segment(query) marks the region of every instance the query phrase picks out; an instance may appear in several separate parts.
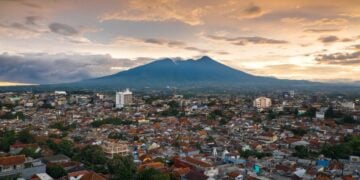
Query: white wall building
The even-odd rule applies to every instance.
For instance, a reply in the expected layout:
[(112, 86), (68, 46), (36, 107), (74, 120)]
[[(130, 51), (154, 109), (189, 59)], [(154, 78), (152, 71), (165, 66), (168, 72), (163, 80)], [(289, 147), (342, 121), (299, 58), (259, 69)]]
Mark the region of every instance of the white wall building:
[(355, 110), (355, 103), (350, 101), (349, 101), (347, 102), (340, 103), (342, 104), (340, 105), (344, 108), (352, 110)]
[(253, 102), (253, 106), (257, 108), (267, 108), (271, 107), (272, 103), (270, 98), (264, 97), (260, 97), (256, 98)]
[(116, 108), (121, 108), (132, 103), (132, 92), (128, 89), (124, 90), (126, 91), (120, 92), (116, 92)]

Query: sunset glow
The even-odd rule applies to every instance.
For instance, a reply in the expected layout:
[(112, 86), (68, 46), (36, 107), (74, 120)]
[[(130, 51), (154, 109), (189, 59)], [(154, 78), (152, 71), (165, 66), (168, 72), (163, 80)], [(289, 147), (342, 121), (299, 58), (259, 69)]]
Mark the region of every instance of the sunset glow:
[(326, 1), (294, 0), (290, 1), (270, 0), (239, 1), (235, 0), (203, 0), (199, 1), (179, 0), (155, 0), (85, 1), (34, 1), (24, 0), (22, 1), (0, 1), (0, 8), (0, 81), (35, 83), (53, 83), (74, 81), (111, 74), (164, 57), (194, 58), (207, 55), (231, 67), (257, 75), (294, 79), (304, 79), (318, 81), (360, 81), (360, 2), (356, 0), (330, 0)]

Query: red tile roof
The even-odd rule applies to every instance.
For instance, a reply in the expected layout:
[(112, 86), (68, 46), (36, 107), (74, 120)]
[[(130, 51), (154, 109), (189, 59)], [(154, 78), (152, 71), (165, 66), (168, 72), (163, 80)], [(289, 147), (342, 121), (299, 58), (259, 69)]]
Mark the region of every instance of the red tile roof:
[(4, 157), (0, 157), (0, 165), (3, 166), (18, 165), (25, 163), (26, 159), (24, 155), (20, 155), (16, 156), (12, 156)]

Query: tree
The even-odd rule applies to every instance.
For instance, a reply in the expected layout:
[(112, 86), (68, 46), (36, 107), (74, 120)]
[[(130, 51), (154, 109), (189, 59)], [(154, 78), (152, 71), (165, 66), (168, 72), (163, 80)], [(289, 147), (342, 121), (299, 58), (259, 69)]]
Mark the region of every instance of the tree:
[(50, 175), (50, 176), (54, 178), (58, 178), (62, 177), (66, 175), (66, 171), (60, 166), (56, 165), (52, 166), (47, 166), (46, 171), (46, 173)]
[(143, 170), (139, 172), (136, 179), (139, 180), (170, 180), (170, 176), (167, 174), (161, 173), (161, 172), (157, 170), (152, 168), (148, 168), (148, 169)]
[(31, 134), (29, 129), (26, 128), (26, 129), (21, 130), (18, 134), (18, 138), (20, 142), (25, 143), (30, 143), (34, 142), (34, 138), (32, 134)]
[(74, 154), (74, 150), (73, 146), (74, 146), (72, 142), (68, 140), (61, 140), (59, 144), (54, 143), (52, 140), (48, 140), (47, 143), (48, 147), (54, 151), (54, 152), (66, 155), (72, 157)]
[(27, 157), (31, 157), (36, 159), (37, 158), (41, 157), (41, 154), (38, 152), (36, 152), (36, 149), (29, 147), (25, 147), (25, 149), (24, 147), (20, 153), (21, 154), (23, 154)]
[(316, 108), (312, 107), (311, 107), (309, 108), (308, 108), (305, 114), (307, 116), (311, 118), (315, 117), (316, 113)]
[(74, 145), (71, 141), (67, 140), (61, 140), (61, 141), (57, 146), (57, 153), (61, 153), (66, 155), (70, 157), (72, 157), (74, 152), (74, 148), (73, 150)]
[(136, 174), (136, 165), (135, 165), (131, 156), (121, 156), (117, 155), (112, 159), (108, 162), (108, 164), (109, 172), (113, 175), (114, 179), (134, 179), (134, 178)]
[(271, 110), (270, 109), (267, 115), (267, 119), (271, 120), (276, 118), (277, 117), (277, 113)]
[(80, 150), (80, 151), (75, 157), (75, 159), (87, 165), (94, 164), (105, 164), (107, 160), (105, 154), (100, 146), (94, 145), (89, 145)]
[(14, 144), (16, 139), (15, 136), (15, 132), (12, 130), (5, 130), (5, 131), (0, 133), (1, 134), (0, 137), (0, 150), (5, 151), (9, 151), (10, 145)]
[(240, 154), (241, 156), (245, 158), (248, 158), (250, 156), (254, 156), (260, 159), (267, 156), (272, 156), (272, 154), (270, 153), (266, 153), (260, 152), (253, 150), (248, 150), (242, 151), (241, 149)]
[(353, 117), (349, 115), (345, 115), (342, 120), (343, 123), (347, 123), (351, 124), (352, 123), (356, 123), (356, 121)]
[(307, 130), (300, 128), (293, 128), (289, 129), (291, 130), (293, 134), (297, 136), (302, 136), (300, 137), (304, 136), (307, 132)]
[(359, 156), (360, 154), (360, 136), (350, 136), (352, 137), (347, 137), (345, 138), (345, 142), (335, 145), (333, 145), (325, 144), (322, 148), (321, 153), (325, 155), (324, 156), (334, 159), (347, 158), (351, 155)]
[(334, 116), (334, 111), (332, 107), (329, 107), (325, 112), (325, 118), (333, 118)]
[(308, 158), (310, 155), (308, 148), (307, 148), (304, 146), (297, 146), (295, 147), (295, 151), (296, 151), (293, 155), (300, 158)]
[(108, 138), (113, 139), (127, 140), (126, 139), (126, 138), (123, 133), (111, 132), (108, 136)]
[(100, 173), (108, 173), (108, 171), (106, 167), (107, 159), (101, 147), (96, 145), (89, 145), (78, 151), (78, 152), (74, 157), (73, 159), (81, 162), (84, 163), (85, 167), (93, 170)]

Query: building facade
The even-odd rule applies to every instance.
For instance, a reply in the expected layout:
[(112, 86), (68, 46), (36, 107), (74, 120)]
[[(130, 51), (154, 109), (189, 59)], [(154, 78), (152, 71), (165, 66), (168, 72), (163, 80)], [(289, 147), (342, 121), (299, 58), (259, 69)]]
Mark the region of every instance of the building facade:
[(116, 92), (116, 108), (122, 108), (126, 105), (128, 105), (132, 103), (132, 92), (128, 89), (124, 90), (126, 91), (120, 92)]
[(258, 97), (260, 98), (256, 98), (253, 102), (253, 106), (257, 108), (267, 108), (271, 107), (272, 103), (270, 98), (264, 97)]
[(101, 146), (104, 152), (108, 158), (112, 159), (115, 155), (126, 156), (129, 154), (129, 150), (128, 145), (126, 142), (122, 141), (110, 140), (106, 140), (108, 141), (104, 141)]

